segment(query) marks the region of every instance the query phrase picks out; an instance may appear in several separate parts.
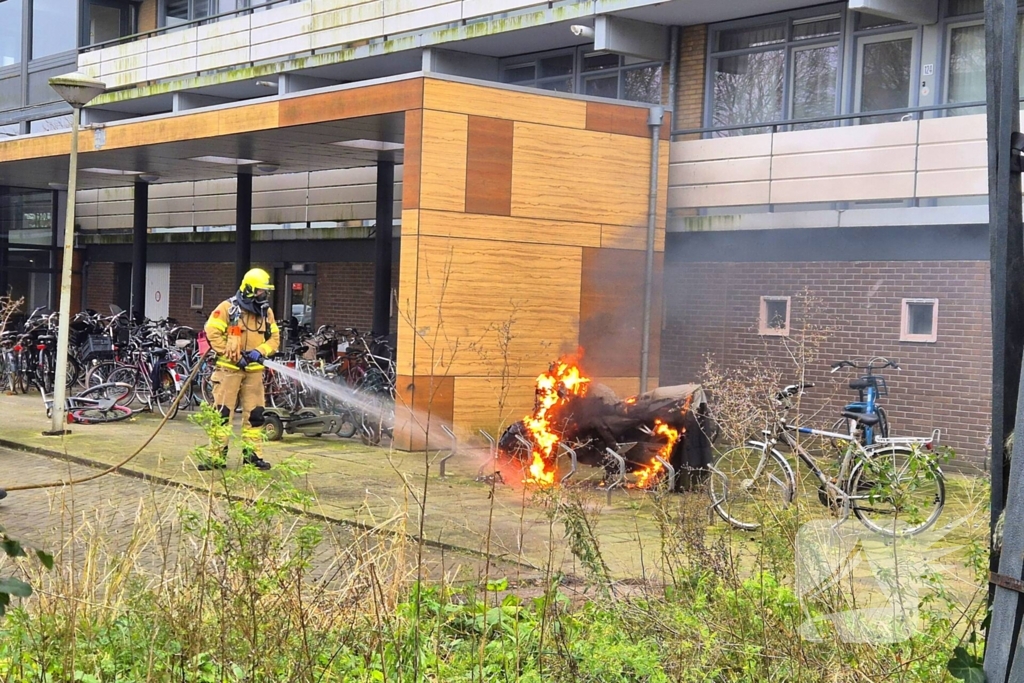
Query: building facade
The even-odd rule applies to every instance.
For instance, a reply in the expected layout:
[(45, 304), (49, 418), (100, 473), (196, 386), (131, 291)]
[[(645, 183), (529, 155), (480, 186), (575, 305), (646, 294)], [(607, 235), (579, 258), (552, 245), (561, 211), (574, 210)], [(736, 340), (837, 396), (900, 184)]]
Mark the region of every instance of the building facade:
[[(37, 302), (55, 302), (57, 223), (66, 201), (60, 187), (67, 109), (40, 81), (76, 66), (109, 86), (84, 112), (88, 136), (76, 202), (82, 305), (135, 307), (130, 286), (138, 184), (147, 182), (147, 313), (195, 324), (233, 285), (240, 193), (251, 197), (252, 262), (271, 267), (279, 284), (275, 309), (320, 324), (371, 326), (382, 159), (394, 164), (391, 321), (408, 387), (439, 374), (451, 378), (427, 392), (447, 416), (465, 427), (490, 426), (529, 405), (529, 379), (557, 355), (580, 345), (599, 376), (624, 393), (635, 391), (641, 329), (635, 292), (642, 291), (651, 172), (650, 105), (668, 107), (660, 133), (673, 132), (657, 162), (655, 366), (652, 376), (663, 384), (698, 380), (709, 355), (731, 367), (759, 357), (786, 367), (787, 347), (809, 323), (828, 331), (810, 375), (823, 384), (819, 399), (830, 411), (849, 392), (829, 380), (828, 363), (841, 357), (881, 355), (899, 359), (904, 370), (889, 377), (892, 426), (901, 433), (927, 433), (938, 426), (966, 463), (982, 466), (988, 437), (989, 345), (982, 0), (740, 0), (718, 3), (611, 0), (538, 4), (533, 0), (315, 0), (258, 3), (241, 0), (19, 0), (0, 9), (12, 15), (0, 40), (0, 129), (12, 139), (0, 143), (2, 285)], [(414, 76), (428, 78), (419, 102), (353, 104), (327, 95)], [(525, 328), (512, 383), (489, 378), (499, 352), (481, 341), (510, 318)], [(426, 343), (426, 327), (459, 339), (457, 358), (438, 364), (438, 342)], [(35, 30), (54, 13), (78, 20), (65, 36)], [(301, 102), (314, 109), (269, 123), (264, 112)], [(422, 324), (436, 307), (452, 311), (448, 326)], [(205, 131), (199, 139), (182, 129), (186, 122)], [(339, 111), (317, 111), (319, 95)]]

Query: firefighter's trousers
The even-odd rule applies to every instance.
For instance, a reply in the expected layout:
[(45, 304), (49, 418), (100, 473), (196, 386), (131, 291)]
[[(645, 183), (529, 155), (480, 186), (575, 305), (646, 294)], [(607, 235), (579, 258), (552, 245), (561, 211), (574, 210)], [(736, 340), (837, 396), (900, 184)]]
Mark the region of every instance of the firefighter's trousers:
[(216, 434), (211, 438), (210, 458), (226, 458), (230, 428), (235, 408), (240, 398), (242, 409), (242, 447), (244, 459), (261, 458), (262, 454), (263, 426), (264, 422), (263, 411), (265, 403), (262, 371), (249, 371), (217, 367), (211, 378), (214, 403), (228, 429), (221, 434)]

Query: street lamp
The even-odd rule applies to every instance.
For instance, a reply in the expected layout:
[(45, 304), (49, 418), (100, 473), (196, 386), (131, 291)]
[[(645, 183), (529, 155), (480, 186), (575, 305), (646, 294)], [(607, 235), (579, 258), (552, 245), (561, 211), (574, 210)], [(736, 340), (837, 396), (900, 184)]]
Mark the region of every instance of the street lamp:
[(50, 435), (61, 435), (66, 433), (66, 392), (68, 365), (72, 270), (74, 238), (76, 179), (77, 174), (78, 132), (82, 107), (107, 89), (104, 83), (79, 72), (49, 78), (49, 84), (73, 109), (70, 146), (69, 177), (67, 189), (67, 201), (62, 264), (56, 365), (51, 430), (44, 433)]

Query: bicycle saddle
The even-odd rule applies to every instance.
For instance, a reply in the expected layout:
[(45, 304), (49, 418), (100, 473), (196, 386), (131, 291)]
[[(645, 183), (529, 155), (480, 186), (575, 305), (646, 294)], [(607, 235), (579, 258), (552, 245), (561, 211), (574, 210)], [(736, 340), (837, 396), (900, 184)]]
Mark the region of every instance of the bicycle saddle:
[(876, 414), (867, 414), (850, 411), (843, 411), (842, 415), (848, 419), (852, 419), (866, 426), (871, 427), (878, 424), (880, 421), (880, 417)]
[(848, 385), (850, 389), (855, 390), (862, 390), (870, 387), (875, 385), (874, 379), (862, 378), (850, 380), (849, 385)]

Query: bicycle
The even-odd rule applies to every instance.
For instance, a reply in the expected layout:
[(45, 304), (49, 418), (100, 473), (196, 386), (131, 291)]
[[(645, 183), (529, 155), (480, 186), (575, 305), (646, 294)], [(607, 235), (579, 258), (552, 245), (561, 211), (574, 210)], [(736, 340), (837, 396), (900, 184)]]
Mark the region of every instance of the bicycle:
[[(884, 377), (874, 374), (875, 371), (886, 368), (901, 369), (897, 361), (875, 356), (864, 365), (848, 360), (841, 360), (831, 365), (831, 374), (845, 367), (866, 370), (866, 374), (849, 382), (849, 388), (858, 392), (858, 400), (843, 406), (843, 416), (831, 426), (831, 431), (847, 434), (856, 438), (865, 446), (873, 445), (876, 437), (889, 438), (889, 423), (887, 414), (884, 408), (878, 404), (878, 399), (888, 395), (888, 388)], [(875, 415), (879, 418), (877, 424), (861, 426), (855, 418), (847, 415), (847, 413)], [(838, 451), (842, 450), (839, 444), (832, 444)]]
[[(131, 385), (124, 383), (106, 383), (89, 388), (74, 396), (66, 397), (66, 406), (67, 422), (75, 424), (96, 424), (116, 422), (127, 419), (133, 415), (133, 411), (123, 404), (133, 389)], [(53, 397), (47, 398), (45, 391), (40, 390), (48, 419), (52, 415)]]
[[(784, 416), (792, 406), (792, 399), (814, 384), (788, 385), (774, 397), (781, 412), (771, 427), (763, 431), (764, 440), (753, 440), (721, 454), (710, 468), (709, 492), (713, 508), (720, 517), (737, 528), (749, 531), (760, 529), (763, 514), (777, 514), (794, 502), (798, 483), (790, 463), (775, 446), (780, 443), (796, 455), (819, 481), (819, 501), (839, 514), (841, 523), (852, 513), (871, 531), (888, 536), (907, 536), (917, 534), (929, 528), (941, 514), (945, 500), (944, 477), (931, 452), (938, 442), (940, 432), (936, 429), (929, 438), (895, 439), (876, 437), (874, 445), (865, 446), (850, 435), (788, 424)], [(799, 442), (795, 434), (821, 437), (845, 442), (847, 447), (840, 461), (838, 474), (832, 478), (818, 466), (813, 457)], [(877, 426), (878, 415), (848, 413), (847, 418), (856, 420), (863, 428)]]

